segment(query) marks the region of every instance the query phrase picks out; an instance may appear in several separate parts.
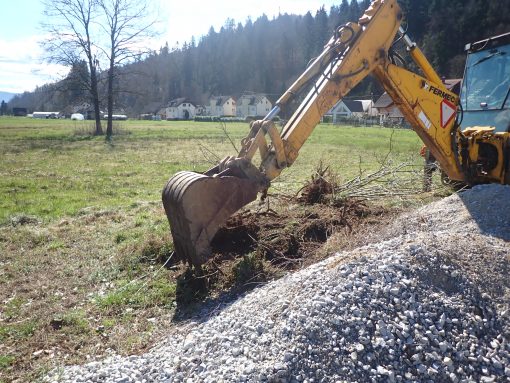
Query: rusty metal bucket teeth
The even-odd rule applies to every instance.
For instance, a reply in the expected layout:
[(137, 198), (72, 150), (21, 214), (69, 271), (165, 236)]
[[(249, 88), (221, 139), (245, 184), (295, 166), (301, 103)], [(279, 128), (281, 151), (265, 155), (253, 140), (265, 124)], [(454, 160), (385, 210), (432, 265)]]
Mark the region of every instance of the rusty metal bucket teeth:
[(164, 208), (170, 224), (176, 254), (182, 259), (186, 260), (191, 264), (198, 266), (206, 262), (211, 253), (210, 243), (220, 226), (225, 223), (229, 216), (244, 206), (256, 199), (258, 190), (256, 185), (252, 180), (229, 176), (218, 176), (212, 177), (197, 173), (185, 171), (180, 171), (170, 178), (163, 190), (162, 196)]

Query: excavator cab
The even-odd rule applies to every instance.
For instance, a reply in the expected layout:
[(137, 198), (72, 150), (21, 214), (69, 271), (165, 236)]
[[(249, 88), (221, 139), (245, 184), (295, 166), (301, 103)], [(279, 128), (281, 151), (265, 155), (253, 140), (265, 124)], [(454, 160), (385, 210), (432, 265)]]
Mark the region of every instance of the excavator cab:
[(495, 127), (495, 132), (509, 132), (510, 125), (510, 33), (501, 35), (466, 45), (467, 57), (460, 101), (463, 113), (462, 128), (468, 128), (479, 126)]
[(459, 120), (462, 133), (460, 142), (462, 157), (462, 167), (468, 184), (496, 182), (510, 184), (510, 138), (508, 134), (510, 130), (510, 32), (466, 45), (467, 57), (459, 104), (460, 114)]

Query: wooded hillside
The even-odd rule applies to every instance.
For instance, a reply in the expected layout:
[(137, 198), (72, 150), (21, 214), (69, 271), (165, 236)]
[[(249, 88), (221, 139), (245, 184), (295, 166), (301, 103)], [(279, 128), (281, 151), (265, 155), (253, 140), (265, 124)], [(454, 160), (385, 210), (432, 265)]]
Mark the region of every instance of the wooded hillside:
[[(242, 23), (229, 19), (227, 12), (225, 25), (217, 32), (213, 28), (197, 42), (193, 40), (178, 47), (165, 46), (144, 58), (123, 67), (123, 76), (119, 76), (118, 83), (119, 90), (116, 107), (133, 116), (143, 113), (153, 113), (159, 107), (178, 97), (185, 97), (202, 104), (212, 95), (232, 95), (236, 97), (246, 92), (262, 92), (276, 99), (303, 70), (308, 62), (320, 52), (336, 26), (359, 17), (371, 1), (344, 0), (327, 10), (323, 8), (302, 16), (282, 14), (271, 20), (264, 16)], [(448, 78), (462, 78), (465, 54), (463, 50), (465, 43), (510, 31), (510, 0), (401, 0), (409, 33), (419, 44), (439, 74)], [(86, 66), (76, 65), (64, 81), (39, 87), (33, 92), (17, 96), (9, 103), (9, 107), (20, 106), (33, 110), (63, 110), (66, 106), (86, 101), (86, 92), (73, 85), (80, 71), (87, 71)], [(382, 91), (374, 81), (367, 79), (352, 94), (358, 96), (378, 96)]]

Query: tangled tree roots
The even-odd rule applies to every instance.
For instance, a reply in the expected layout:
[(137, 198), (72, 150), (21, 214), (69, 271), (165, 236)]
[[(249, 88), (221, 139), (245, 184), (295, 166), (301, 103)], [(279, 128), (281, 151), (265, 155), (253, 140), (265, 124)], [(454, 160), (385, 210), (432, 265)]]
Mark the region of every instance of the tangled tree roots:
[(338, 185), (334, 177), (329, 170), (329, 166), (324, 167), (322, 162), (320, 162), (314, 174), (312, 175), (311, 180), (307, 181), (298, 193), (298, 202), (308, 205), (311, 205), (321, 203), (325, 203), (333, 194)]
[[(320, 162), (315, 172), (295, 197), (280, 195), (269, 195), (270, 203), (278, 206), (277, 211), (268, 208), (262, 211), (246, 210), (233, 215), (218, 231), (211, 243), (212, 257), (203, 267), (204, 273), (199, 277), (206, 280), (207, 290), (221, 290), (229, 286), (238, 286), (257, 283), (269, 279), (285, 270), (295, 269), (318, 260), (323, 256), (319, 251), (327, 240), (334, 234), (342, 231), (349, 236), (364, 224), (366, 218), (378, 216), (384, 213), (384, 209), (367, 205), (363, 199), (355, 197), (342, 197), (335, 192), (339, 186), (334, 175)], [(196, 286), (190, 281), (198, 276), (189, 275), (183, 281), (183, 287), (190, 287), (192, 291)], [(183, 288), (184, 296), (190, 297), (189, 288)]]
[(362, 201), (355, 199), (334, 200), (334, 204), (329, 201), (325, 204), (317, 203), (310, 205), (302, 201), (302, 197), (290, 200), (280, 196), (272, 196), (277, 199), (280, 207), (288, 206), (277, 213), (271, 210), (261, 212), (245, 211), (232, 216), (223, 227), (219, 230), (211, 244), (214, 256), (213, 260), (217, 263), (254, 253), (261, 259), (268, 262), (272, 265), (287, 269), (299, 266), (306, 257), (311, 255), (326, 242), (331, 235), (340, 230), (345, 230), (349, 232), (364, 218), (372, 214), (372, 210)]

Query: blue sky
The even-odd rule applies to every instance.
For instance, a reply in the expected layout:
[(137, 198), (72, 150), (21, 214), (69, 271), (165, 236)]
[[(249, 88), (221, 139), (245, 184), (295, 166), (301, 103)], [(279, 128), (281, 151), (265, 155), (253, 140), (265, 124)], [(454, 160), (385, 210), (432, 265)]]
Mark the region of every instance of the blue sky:
[[(264, 13), (271, 18), (279, 13), (303, 14), (310, 10), (314, 14), (323, 4), (328, 12), (331, 5), (340, 3), (342, 1), (308, 0), (255, 0), (233, 1), (217, 0), (213, 1), (195, 0), (152, 0), (152, 4), (158, 11), (160, 37), (147, 42), (152, 48), (157, 49), (167, 41), (172, 48), (178, 42), (190, 41), (193, 35), (197, 40), (208, 32), (212, 25), (217, 32), (229, 17), (244, 24), (250, 16), (253, 21)], [(33, 90), (35, 86), (60, 79), (67, 73), (67, 69), (44, 63), (42, 59), (42, 51), (39, 45), (44, 33), (40, 25), (44, 21), (42, 0), (1, 0), (0, 15), (0, 91), (19, 93)]]

